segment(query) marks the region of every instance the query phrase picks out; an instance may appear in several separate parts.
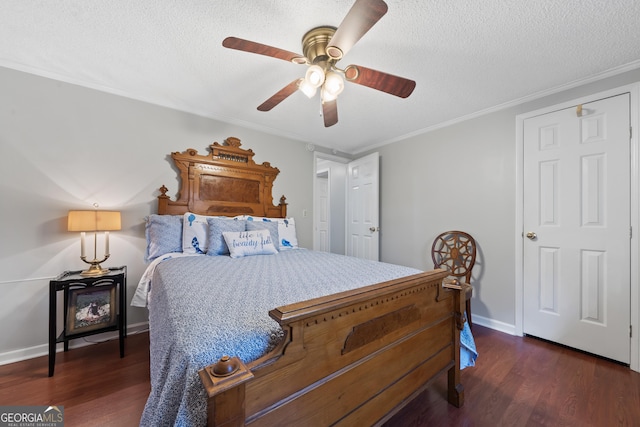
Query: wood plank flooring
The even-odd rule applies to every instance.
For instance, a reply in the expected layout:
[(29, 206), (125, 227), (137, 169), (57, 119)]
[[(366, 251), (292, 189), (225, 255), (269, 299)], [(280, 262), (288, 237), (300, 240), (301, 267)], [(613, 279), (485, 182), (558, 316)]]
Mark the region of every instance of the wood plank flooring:
[(0, 366), (0, 405), (55, 405), (64, 406), (66, 427), (80, 426), (121, 427), (139, 425), (140, 416), (150, 390), (149, 369), (149, 344), (147, 332), (137, 335), (130, 335), (126, 338), (125, 357), (121, 359), (119, 355), (118, 339), (110, 341), (57, 353), (54, 377), (48, 377), (48, 357), (44, 356), (8, 365)]
[[(613, 426), (640, 426), (640, 374), (618, 364), (535, 339), (515, 337), (474, 325), (474, 334), (480, 355), (476, 366), (462, 371), (462, 382), (465, 388), (465, 405), (458, 409), (446, 403), (446, 381), (444, 377), (436, 381), (424, 392), (386, 423), (385, 427), (428, 426), (572, 426), (608, 427)], [(119, 359), (117, 340), (58, 353), (54, 378), (47, 377), (47, 357), (41, 357), (0, 367), (0, 405), (64, 405), (66, 426), (137, 426), (149, 391), (149, 368), (148, 335), (144, 333), (127, 337), (125, 358)]]

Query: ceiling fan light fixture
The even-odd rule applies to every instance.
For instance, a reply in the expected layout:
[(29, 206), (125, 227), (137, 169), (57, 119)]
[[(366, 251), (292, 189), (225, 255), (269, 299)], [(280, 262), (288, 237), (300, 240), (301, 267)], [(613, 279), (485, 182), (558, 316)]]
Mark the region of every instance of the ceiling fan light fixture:
[(328, 93), (330, 96), (337, 97), (344, 89), (344, 80), (340, 74), (333, 71), (329, 71), (325, 77), (325, 81), (323, 86), (324, 92)]
[(336, 99), (344, 89), (345, 81), (367, 87), (402, 98), (407, 98), (417, 86), (415, 81), (362, 66), (350, 65), (343, 69), (337, 67), (337, 62), (345, 56), (356, 43), (387, 13), (388, 7), (384, 0), (353, 0), (353, 5), (343, 19), (340, 27), (326, 26), (315, 27), (305, 33), (302, 39), (303, 55), (260, 43), (229, 36), (223, 40), (223, 47), (266, 56), (299, 64), (306, 64), (307, 68), (304, 77), (295, 79), (258, 106), (258, 111), (268, 111), (299, 90), (311, 99), (321, 87), (322, 112), (325, 127), (334, 126), (338, 121)]
[(325, 79), (325, 73), (323, 68), (318, 65), (310, 65), (307, 70), (304, 79), (306, 83), (316, 88), (320, 87), (324, 83)]
[(301, 78), (298, 82), (298, 88), (303, 94), (309, 98), (311, 98), (316, 94), (317, 90), (317, 88), (308, 83), (305, 78)]

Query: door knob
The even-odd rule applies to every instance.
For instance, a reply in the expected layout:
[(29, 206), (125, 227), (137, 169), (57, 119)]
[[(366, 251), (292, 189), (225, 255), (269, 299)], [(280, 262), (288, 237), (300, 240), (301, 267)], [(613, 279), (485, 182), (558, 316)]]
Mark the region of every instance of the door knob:
[(527, 232), (525, 236), (531, 240), (535, 240), (537, 238), (537, 234), (534, 232)]
[(368, 229), (372, 232), (374, 232), (379, 231), (379, 227), (371, 227)]

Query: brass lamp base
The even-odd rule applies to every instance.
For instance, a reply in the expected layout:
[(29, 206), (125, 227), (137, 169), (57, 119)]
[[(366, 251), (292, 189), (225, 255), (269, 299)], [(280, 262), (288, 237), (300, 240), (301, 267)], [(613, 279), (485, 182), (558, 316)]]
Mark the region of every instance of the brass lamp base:
[(98, 263), (91, 263), (91, 264), (90, 268), (81, 272), (80, 275), (84, 277), (96, 277), (104, 275), (110, 272), (110, 270), (101, 268), (100, 264)]
[(85, 255), (81, 256), (81, 260), (90, 265), (89, 269), (81, 272), (80, 275), (84, 277), (98, 277), (109, 273), (110, 269), (103, 269), (100, 265), (100, 263), (104, 262), (111, 256), (107, 252), (101, 261), (94, 257), (93, 261), (88, 261)]

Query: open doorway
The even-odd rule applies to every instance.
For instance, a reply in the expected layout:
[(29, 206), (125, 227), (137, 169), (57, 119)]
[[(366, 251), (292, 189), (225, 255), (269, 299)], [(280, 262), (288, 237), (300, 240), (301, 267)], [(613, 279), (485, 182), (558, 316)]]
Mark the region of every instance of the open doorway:
[(314, 250), (323, 251), (345, 255), (346, 211), (347, 165), (350, 159), (322, 153), (314, 152), (314, 207), (313, 224), (314, 228), (313, 243)]

